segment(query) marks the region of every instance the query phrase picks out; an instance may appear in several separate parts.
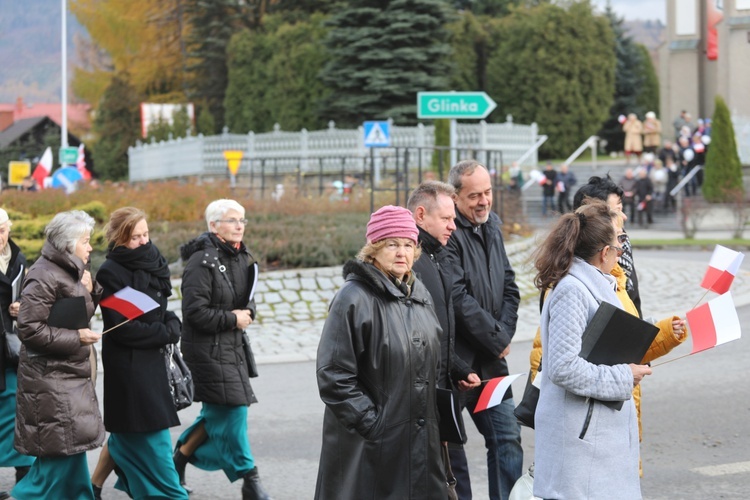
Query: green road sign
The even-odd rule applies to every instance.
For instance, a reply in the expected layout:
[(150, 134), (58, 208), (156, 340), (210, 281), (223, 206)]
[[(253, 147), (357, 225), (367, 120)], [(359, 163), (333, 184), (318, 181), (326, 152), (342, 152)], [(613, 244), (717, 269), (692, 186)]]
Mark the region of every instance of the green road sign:
[(71, 165), (76, 163), (78, 156), (78, 147), (61, 147), (59, 151), (59, 163), (62, 165)]
[(485, 92), (418, 92), (417, 98), (418, 118), (423, 119), (437, 119), (441, 118), (452, 119), (483, 119), (495, 109), (497, 105)]

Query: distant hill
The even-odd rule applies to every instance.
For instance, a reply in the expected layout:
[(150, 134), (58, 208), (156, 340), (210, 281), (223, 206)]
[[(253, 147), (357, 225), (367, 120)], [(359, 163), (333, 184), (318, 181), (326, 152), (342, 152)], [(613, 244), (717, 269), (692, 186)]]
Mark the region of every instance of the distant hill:
[(633, 21), (626, 21), (623, 23), (628, 33), (635, 41), (644, 45), (652, 52), (656, 51), (661, 44), (666, 40), (666, 26), (658, 20), (637, 20)]
[(643, 44), (649, 51), (658, 76), (659, 58), (659, 48), (666, 40), (667, 33), (665, 25), (658, 20), (637, 20), (633, 21), (625, 21), (623, 24), (628, 34), (632, 37), (635, 42)]
[[(61, 0), (0, 0), (0, 90), (0, 102), (13, 103), (20, 95), (26, 103), (40, 102), (61, 102)], [(72, 69), (76, 60), (75, 37), (87, 36), (84, 29), (70, 12), (70, 6), (67, 17), (68, 77), (72, 78)]]

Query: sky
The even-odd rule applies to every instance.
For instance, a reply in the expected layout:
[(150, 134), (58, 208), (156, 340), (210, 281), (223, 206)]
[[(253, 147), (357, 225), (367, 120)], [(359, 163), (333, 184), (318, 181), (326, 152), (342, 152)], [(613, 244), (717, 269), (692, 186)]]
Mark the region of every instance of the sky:
[[(627, 20), (652, 20), (659, 19), (662, 23), (666, 23), (666, 0), (609, 0), (615, 12)], [(592, 0), (592, 3), (602, 11), (606, 10), (607, 0)]]

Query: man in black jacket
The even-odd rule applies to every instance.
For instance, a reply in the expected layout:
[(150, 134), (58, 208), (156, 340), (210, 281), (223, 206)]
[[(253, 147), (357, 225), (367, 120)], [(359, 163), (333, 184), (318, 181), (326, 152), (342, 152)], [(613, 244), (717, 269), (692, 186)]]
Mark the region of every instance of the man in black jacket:
[[(441, 339), (441, 364), (439, 372), (438, 387), (455, 391), (456, 387), (463, 391), (480, 386), (480, 379), (468, 364), (455, 355), (455, 322), (452, 295), (454, 276), (448, 254), (444, 247), (448, 242), (455, 228), (455, 210), (452, 197), (455, 191), (451, 185), (436, 181), (425, 181), (412, 192), (406, 206), (412, 213), (419, 231), (418, 241), (422, 249), (421, 257), (413, 264), (413, 270), (431, 294), (436, 314), (443, 331)], [(451, 440), (454, 444), (455, 452), (450, 463), (457, 480), (456, 491), (460, 500), (466, 500), (472, 497), (466, 457), (462, 444)], [(456, 416), (461, 435), (465, 442), (465, 433), (460, 411)], [(453, 420), (449, 414), (444, 414), (441, 410), (441, 429), (443, 425), (443, 418)], [(441, 434), (441, 441), (449, 441), (450, 437)]]
[[(472, 366), (482, 380), (508, 375), (506, 357), (510, 351), (510, 342), (515, 332), (520, 295), (504, 246), (499, 217), (492, 210), (492, 182), (487, 168), (473, 160), (465, 160), (453, 166), (449, 174), (449, 182), (456, 190), (454, 197), (456, 208), (456, 229), (446, 246), (459, 278), (455, 281), (453, 294), (456, 320), (456, 354)], [(473, 414), (481, 389), (468, 391), (465, 403), (478, 430), (484, 436), (487, 449), (490, 500), (507, 500), (511, 489), (522, 473), (523, 457), (519, 425), (513, 413), (514, 407), (512, 392), (508, 391), (501, 405)]]

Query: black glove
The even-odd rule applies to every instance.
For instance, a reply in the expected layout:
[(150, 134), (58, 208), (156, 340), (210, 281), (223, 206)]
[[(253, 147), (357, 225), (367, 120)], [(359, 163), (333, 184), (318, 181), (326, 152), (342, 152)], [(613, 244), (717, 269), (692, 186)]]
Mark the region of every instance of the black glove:
[(182, 324), (179, 318), (174, 312), (170, 311), (166, 311), (164, 319), (169, 339), (169, 343), (176, 343), (180, 341)]

